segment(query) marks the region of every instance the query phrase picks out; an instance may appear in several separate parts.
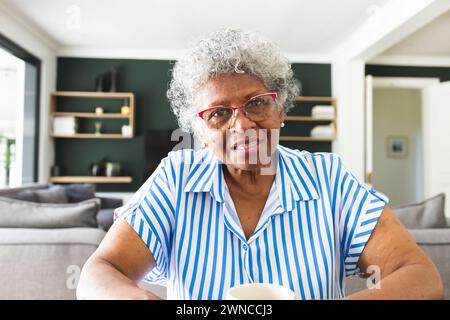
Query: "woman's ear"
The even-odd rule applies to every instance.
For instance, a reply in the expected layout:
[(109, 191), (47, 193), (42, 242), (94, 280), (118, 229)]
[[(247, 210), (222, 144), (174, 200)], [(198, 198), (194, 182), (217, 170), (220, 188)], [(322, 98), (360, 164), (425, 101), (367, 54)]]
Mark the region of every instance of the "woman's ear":
[(281, 106), (279, 114), (280, 122), (281, 123), (283, 123), (285, 119), (285, 113), (283, 105), (279, 105)]

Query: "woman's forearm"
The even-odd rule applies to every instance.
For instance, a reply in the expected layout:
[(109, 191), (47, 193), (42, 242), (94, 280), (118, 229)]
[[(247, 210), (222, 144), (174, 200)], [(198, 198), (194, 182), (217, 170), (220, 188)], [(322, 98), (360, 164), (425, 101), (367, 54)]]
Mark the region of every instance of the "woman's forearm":
[(77, 288), (77, 299), (117, 299), (115, 300), (126, 299), (147, 300), (151, 299), (156, 300), (161, 298), (145, 290), (138, 287), (132, 280), (127, 277), (108, 262), (100, 259), (89, 259), (83, 268)]
[(444, 299), (442, 283), (438, 272), (435, 267), (427, 264), (413, 264), (401, 267), (384, 278), (380, 281), (379, 288), (367, 289), (348, 296), (344, 299), (362, 300), (369, 299)]

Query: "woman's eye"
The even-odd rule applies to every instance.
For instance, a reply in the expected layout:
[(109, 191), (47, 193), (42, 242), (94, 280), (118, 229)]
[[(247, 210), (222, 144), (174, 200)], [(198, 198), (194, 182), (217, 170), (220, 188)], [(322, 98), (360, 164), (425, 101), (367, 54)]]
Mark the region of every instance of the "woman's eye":
[(231, 110), (227, 108), (218, 108), (214, 110), (210, 113), (209, 119), (210, 118), (220, 118), (225, 117), (230, 115), (230, 112)]
[(250, 100), (247, 105), (247, 106), (251, 107), (258, 106), (264, 104), (264, 100), (261, 98), (256, 98), (251, 100)]

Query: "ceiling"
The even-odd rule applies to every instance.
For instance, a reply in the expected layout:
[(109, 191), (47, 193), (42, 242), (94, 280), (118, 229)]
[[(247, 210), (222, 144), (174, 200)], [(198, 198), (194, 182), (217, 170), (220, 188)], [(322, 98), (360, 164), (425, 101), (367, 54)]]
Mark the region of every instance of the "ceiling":
[(390, 0), (276, 0), (193, 0), (189, 1), (177, 0), (56, 0), (0, 0), (2, 4), (28, 25), (53, 43), (59, 51), (69, 48), (82, 49), (134, 49), (155, 50), (175, 53), (188, 47), (193, 38), (203, 35), (222, 26), (231, 26), (258, 31), (277, 43), (285, 54), (292, 55), (328, 55), (356, 29)]
[(384, 56), (424, 56), (441, 58), (444, 57), (450, 57), (450, 11), (448, 11), (422, 28), (415, 32), (381, 54)]

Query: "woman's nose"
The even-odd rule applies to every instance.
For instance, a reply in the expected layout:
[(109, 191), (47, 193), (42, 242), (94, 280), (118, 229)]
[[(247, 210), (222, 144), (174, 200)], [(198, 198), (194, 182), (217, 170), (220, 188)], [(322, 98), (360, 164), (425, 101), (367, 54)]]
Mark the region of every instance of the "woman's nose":
[(253, 128), (255, 126), (255, 122), (251, 121), (242, 111), (242, 110), (235, 109), (232, 118), (230, 119), (229, 128), (233, 128), (239, 131), (244, 131), (247, 129)]

